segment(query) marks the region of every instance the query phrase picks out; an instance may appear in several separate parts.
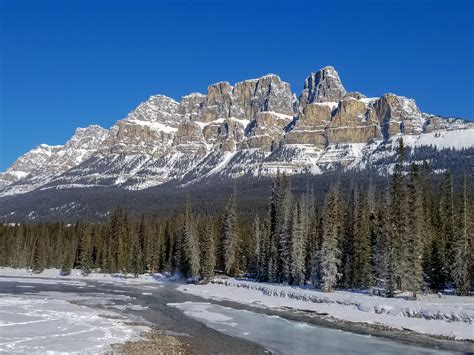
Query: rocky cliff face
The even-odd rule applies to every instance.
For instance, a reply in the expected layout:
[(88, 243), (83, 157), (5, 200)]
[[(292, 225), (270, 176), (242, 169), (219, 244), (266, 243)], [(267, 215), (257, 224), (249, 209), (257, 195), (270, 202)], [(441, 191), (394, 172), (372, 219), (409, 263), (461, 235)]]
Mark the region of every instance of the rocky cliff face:
[(171, 181), (192, 182), (218, 175), (236, 177), (244, 174), (267, 175), (282, 171), (290, 174), (304, 172), (320, 173), (341, 166), (347, 169), (360, 169), (368, 166), (387, 154), (393, 154), (394, 143), (400, 136), (407, 137), (407, 143), (413, 146), (430, 145), (459, 148), (474, 146), (474, 127), (472, 123), (421, 113), (414, 100), (392, 94), (386, 94), (379, 98), (367, 98), (359, 92), (346, 92), (334, 67), (326, 67), (307, 76), (299, 98), (291, 92), (290, 85), (273, 74), (237, 83), (220, 82), (209, 86), (206, 94), (194, 93), (183, 97), (179, 102), (162, 95), (152, 96), (107, 130), (97, 126), (77, 130), (71, 139), (63, 146), (41, 145), (22, 156), (5, 172), (0, 174), (0, 196), (22, 193), (39, 188), (43, 189), (100, 186), (119, 186), (129, 189), (141, 189)]

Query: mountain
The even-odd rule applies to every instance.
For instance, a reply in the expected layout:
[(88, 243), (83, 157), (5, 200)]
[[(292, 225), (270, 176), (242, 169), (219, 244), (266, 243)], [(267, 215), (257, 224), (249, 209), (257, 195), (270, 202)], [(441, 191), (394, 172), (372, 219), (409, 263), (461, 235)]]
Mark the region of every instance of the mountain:
[[(152, 96), (107, 130), (95, 125), (79, 129), (63, 146), (40, 145), (22, 156), (0, 176), (0, 202), (5, 205), (3, 212), (14, 210), (12, 197), (47, 190), (70, 190), (113, 187), (132, 191), (144, 189), (170, 182), (181, 186), (209, 180), (218, 177), (232, 178), (249, 175), (258, 177), (275, 175), (278, 171), (290, 174), (306, 173), (319, 174), (337, 169), (358, 170), (373, 168), (382, 173), (390, 171), (390, 163), (386, 160), (394, 154), (400, 136), (413, 151), (431, 146), (434, 155), (440, 149), (451, 148), (460, 152), (474, 147), (474, 124), (460, 119), (442, 117), (421, 112), (413, 99), (388, 93), (378, 98), (368, 98), (358, 92), (347, 92), (334, 68), (329, 66), (307, 76), (299, 97), (292, 92), (289, 84), (273, 74), (236, 83), (220, 82), (209, 86), (207, 94), (193, 93), (183, 97), (180, 102), (162, 95)], [(431, 159), (435, 168), (437, 159)]]

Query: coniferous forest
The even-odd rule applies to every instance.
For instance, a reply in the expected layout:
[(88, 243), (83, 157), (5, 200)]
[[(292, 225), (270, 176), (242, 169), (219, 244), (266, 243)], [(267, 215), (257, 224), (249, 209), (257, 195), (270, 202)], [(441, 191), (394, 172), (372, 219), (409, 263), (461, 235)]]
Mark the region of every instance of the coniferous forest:
[(407, 165), (404, 161), (405, 149), (401, 140), (397, 160), (391, 175), (384, 184), (354, 181), (345, 187), (336, 179), (323, 198), (316, 198), (310, 185), (304, 193), (295, 194), (291, 178), (281, 173), (274, 180), (266, 211), (250, 218), (239, 213), (239, 192), (236, 187), (229, 197), (224, 211), (217, 216), (200, 212), (189, 196), (184, 210), (167, 217), (148, 215), (136, 216), (118, 207), (100, 223), (84, 220), (71, 225), (60, 222), (48, 222), (33, 224), (0, 224), (0, 266), (32, 269), (35, 273), (47, 268), (61, 268), (63, 275), (78, 267), (86, 274), (94, 270), (107, 273), (119, 272), (136, 275), (148, 272), (175, 272), (196, 279), (211, 277), (217, 273), (254, 278), (259, 281), (296, 285), (311, 284), (327, 293), (337, 289), (371, 289), (391, 298), (399, 291), (407, 291), (415, 295), (421, 292), (439, 292), (451, 287), (459, 295), (468, 295), (474, 282), (473, 243), (473, 203), (469, 173), (455, 179), (448, 170), (435, 182), (428, 163)]

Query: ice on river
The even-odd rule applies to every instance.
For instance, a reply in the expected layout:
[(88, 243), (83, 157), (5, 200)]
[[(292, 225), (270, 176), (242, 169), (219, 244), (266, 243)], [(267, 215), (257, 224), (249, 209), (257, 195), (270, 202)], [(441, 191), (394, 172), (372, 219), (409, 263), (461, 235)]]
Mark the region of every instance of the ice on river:
[(196, 319), (204, 323), (209, 327), (231, 336), (243, 338), (261, 345), (275, 354), (330, 354), (334, 355), (343, 354), (412, 354), (416, 355), (427, 354), (449, 354), (449, 352), (421, 348), (374, 337), (355, 334), (338, 330), (315, 326), (306, 323), (290, 321), (277, 316), (270, 316), (243, 310), (238, 310), (208, 303), (190, 302), (174, 303), (167, 304), (182, 310), (185, 315)]
[[(40, 295), (18, 295), (0, 294), (0, 352), (25, 354), (64, 353), (98, 353), (107, 351), (110, 344), (123, 342), (138, 338), (140, 333), (147, 329), (146, 327), (126, 325), (116, 313), (98, 310), (68, 302), (65, 298)], [(104, 313), (110, 317), (103, 317)]]
[(378, 324), (397, 329), (409, 329), (415, 332), (460, 339), (474, 340), (474, 297), (446, 296), (429, 295), (421, 296), (416, 300), (411, 300), (404, 297), (390, 298), (371, 296), (366, 293), (360, 293), (345, 291), (338, 291), (331, 293), (320, 292), (314, 289), (306, 289), (298, 287), (277, 285), (229, 278), (220, 278), (216, 277), (207, 285), (183, 285), (178, 287), (179, 290), (205, 298), (221, 300), (228, 300), (254, 306), (278, 309), (290, 309), (314, 312), (328, 315), (334, 318), (352, 322)]

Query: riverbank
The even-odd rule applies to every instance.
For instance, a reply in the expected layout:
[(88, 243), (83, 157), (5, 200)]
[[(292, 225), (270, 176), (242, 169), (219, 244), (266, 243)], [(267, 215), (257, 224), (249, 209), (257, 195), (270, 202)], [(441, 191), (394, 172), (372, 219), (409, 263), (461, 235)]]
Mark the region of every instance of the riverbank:
[(230, 303), (235, 308), (234, 304), (241, 304), (243, 308), (254, 312), (280, 316), (287, 319), (363, 334), (379, 336), (403, 342), (448, 350), (474, 352), (473, 332), (474, 298), (468, 297), (444, 296), (440, 298), (436, 295), (424, 296), (416, 300), (401, 298), (389, 299), (365, 294), (342, 291), (329, 294), (303, 288), (265, 284), (228, 278), (216, 278), (208, 285), (180, 285), (177, 290), (218, 302), (223, 305)]
[(142, 333), (140, 340), (128, 341), (124, 343), (113, 344), (111, 348), (114, 354), (132, 355), (151, 354), (188, 355), (193, 355), (197, 354), (190, 345), (183, 342), (176, 337), (163, 334), (155, 330)]

